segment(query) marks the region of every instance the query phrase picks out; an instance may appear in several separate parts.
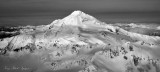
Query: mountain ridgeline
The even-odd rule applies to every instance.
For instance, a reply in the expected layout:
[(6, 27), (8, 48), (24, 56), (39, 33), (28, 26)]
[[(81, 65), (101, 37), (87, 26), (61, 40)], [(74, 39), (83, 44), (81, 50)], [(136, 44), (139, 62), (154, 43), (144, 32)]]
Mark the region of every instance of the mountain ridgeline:
[(160, 34), (159, 27), (154, 28), (148, 25), (142, 24), (133, 24), (135, 23), (127, 24), (109, 24), (100, 21), (92, 16), (85, 13), (81, 11), (74, 11), (74, 12), (62, 19), (58, 19), (54, 21), (48, 25), (33, 26), (15, 27), (9, 28), (6, 30), (1, 28), (0, 35), (0, 56), (4, 56), (13, 58), (17, 58), (22, 56), (28, 54), (39, 56), (41, 61), (46, 69), (42, 70), (38, 70), (34, 72), (43, 72), (47, 70), (58, 72), (67, 72), (65, 71), (72, 72), (160, 72), (160, 60), (159, 62), (160, 56)]

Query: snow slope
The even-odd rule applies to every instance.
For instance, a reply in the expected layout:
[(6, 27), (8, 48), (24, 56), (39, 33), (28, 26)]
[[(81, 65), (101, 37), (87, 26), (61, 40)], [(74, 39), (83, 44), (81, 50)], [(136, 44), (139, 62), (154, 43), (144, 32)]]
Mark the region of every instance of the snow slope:
[(158, 36), (152, 36), (145, 34), (131, 31), (124, 28), (119, 25), (117, 25), (107, 24), (98, 20), (92, 16), (84, 13), (85, 12), (79, 11), (75, 11), (68, 16), (62, 19), (60, 19), (56, 20), (51, 23), (52, 24), (33, 27), (24, 27), (19, 30), (18, 30), (20, 34), (10, 37), (2, 38), (0, 41), (0, 52), (1, 56), (6, 55), (10, 56), (11, 57), (21, 56), (25, 54), (32, 54), (39, 55), (43, 58), (42, 61), (46, 67), (50, 70), (56, 71), (60, 71), (65, 72), (62, 70), (68, 69), (72, 69), (77, 68), (77, 72), (159, 72), (160, 70), (160, 66), (159, 61), (160, 55), (159, 50), (160, 52), (160, 37)]

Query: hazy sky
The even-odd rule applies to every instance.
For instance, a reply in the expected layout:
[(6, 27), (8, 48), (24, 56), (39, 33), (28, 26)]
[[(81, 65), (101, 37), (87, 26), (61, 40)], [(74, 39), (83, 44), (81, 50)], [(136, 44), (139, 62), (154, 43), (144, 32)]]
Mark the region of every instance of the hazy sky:
[(153, 23), (160, 23), (160, 0), (0, 0), (0, 26), (20, 25), (35, 25), (48, 24), (52, 22), (52, 21), (56, 19), (60, 19), (68, 15), (75, 10), (80, 10), (97, 18), (102, 21), (109, 22), (143, 22), (148, 23), (146, 22)]
[(70, 12), (74, 10), (80, 10), (90, 12), (160, 12), (160, 0), (0, 0), (0, 15), (11, 15), (22, 14), (43, 13), (55, 13), (55, 14), (63, 12)]

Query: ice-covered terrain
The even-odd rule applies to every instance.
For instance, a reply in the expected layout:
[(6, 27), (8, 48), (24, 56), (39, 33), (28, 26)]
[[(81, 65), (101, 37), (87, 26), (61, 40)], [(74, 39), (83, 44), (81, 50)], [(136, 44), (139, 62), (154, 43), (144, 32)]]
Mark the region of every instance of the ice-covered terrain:
[[(47, 25), (35, 26), (13, 27), (9, 28), (3, 27), (0, 28), (0, 58), (1, 56), (0, 63), (0, 70), (6, 72), (46, 72), (160, 72), (160, 28), (157, 26), (153, 26), (142, 24), (133, 24), (135, 23), (127, 24), (107, 24), (104, 22), (102, 22), (92, 16), (91, 16), (80, 11), (75, 11), (68, 16), (62, 19), (55, 20), (51, 24)], [(21, 66), (26, 66), (27, 68), (25, 71)], [(16, 65), (18, 66), (14, 68), (10, 66)], [(9, 64), (12, 63), (14, 64)]]

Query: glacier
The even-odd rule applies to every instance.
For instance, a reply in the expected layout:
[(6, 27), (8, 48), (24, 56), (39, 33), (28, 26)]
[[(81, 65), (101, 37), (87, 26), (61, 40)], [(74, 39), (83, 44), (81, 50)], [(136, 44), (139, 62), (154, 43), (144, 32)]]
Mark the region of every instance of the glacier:
[(29, 54), (38, 57), (43, 66), (39, 69), (35, 70), (35, 72), (44, 72), (48, 70), (58, 72), (115, 72), (160, 72), (160, 52), (159, 54), (160, 48), (160, 34), (159, 27), (155, 28), (154, 29), (146, 25), (140, 25), (132, 23), (130, 24), (109, 24), (100, 21), (94, 17), (81, 11), (77, 10), (62, 19), (58, 19), (47, 25), (33, 26), (12, 27), (10, 31), (5, 31), (3, 28), (0, 32), (0, 57), (19, 58)]

